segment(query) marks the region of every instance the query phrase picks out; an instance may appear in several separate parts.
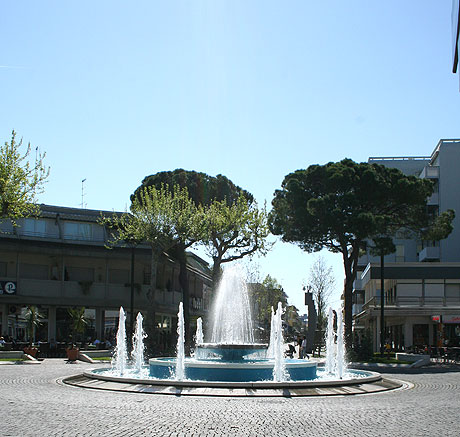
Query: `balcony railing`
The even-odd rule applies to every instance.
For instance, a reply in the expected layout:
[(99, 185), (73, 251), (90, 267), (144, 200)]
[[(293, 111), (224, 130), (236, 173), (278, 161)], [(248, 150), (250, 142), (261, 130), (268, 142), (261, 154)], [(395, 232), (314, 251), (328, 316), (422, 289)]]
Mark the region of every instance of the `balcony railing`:
[[(85, 284), (75, 281), (68, 281), (29, 279), (20, 278), (18, 281), (18, 290), (14, 297), (23, 300), (30, 298), (49, 301), (45, 303), (53, 304), (52, 300), (56, 300), (60, 305), (73, 305), (77, 301), (81, 301), (83, 305), (91, 306), (91, 302), (99, 301), (105, 301), (108, 306), (119, 305), (124, 305), (129, 301), (130, 295), (130, 288), (123, 284), (108, 284), (96, 282)], [(182, 292), (178, 291), (174, 291), (156, 290), (155, 297), (155, 303), (161, 305), (177, 308), (179, 304), (183, 299)], [(190, 310), (207, 310), (206, 301), (199, 297), (190, 296)], [(135, 291), (135, 299), (138, 304), (147, 302), (147, 292), (150, 286), (143, 286)], [(7, 280), (16, 281), (16, 278), (12, 278), (0, 277), (2, 281)]]
[[(460, 307), (460, 297), (433, 297), (429, 296), (423, 297), (413, 296), (415, 297), (406, 296), (401, 297), (397, 297), (393, 299), (385, 299), (384, 306), (390, 308), (415, 307)], [(380, 297), (373, 297), (363, 305), (363, 310), (376, 308), (380, 308)]]

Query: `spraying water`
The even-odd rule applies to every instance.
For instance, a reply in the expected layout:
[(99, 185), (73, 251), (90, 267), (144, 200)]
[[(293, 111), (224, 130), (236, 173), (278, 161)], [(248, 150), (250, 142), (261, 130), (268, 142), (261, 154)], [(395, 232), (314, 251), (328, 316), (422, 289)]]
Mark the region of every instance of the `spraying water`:
[(279, 302), (277, 310), (274, 315), (273, 319), (274, 321), (273, 325), (274, 329), (274, 345), (273, 349), (274, 355), (274, 360), (273, 377), (274, 381), (279, 382), (286, 380), (286, 374), (284, 354), (284, 345), (282, 323), (282, 318), (283, 310), (281, 302)]
[(200, 316), (197, 320), (196, 338), (195, 341), (196, 344), (203, 344), (204, 342), (203, 330), (202, 323), (202, 319)]
[(123, 307), (120, 307), (119, 317), (119, 321), (117, 335), (117, 342), (112, 360), (112, 370), (113, 368), (118, 376), (123, 376), (127, 366), (127, 349), (126, 342), (125, 319), (126, 321), (125, 313)]
[(185, 350), (184, 346), (185, 340), (184, 313), (183, 315), (183, 304), (181, 301), (179, 305), (178, 319), (177, 334), (178, 334), (177, 347), (176, 370), (175, 376), (177, 380), (183, 380), (185, 376)]
[(221, 344), (243, 344), (254, 343), (253, 325), (250, 302), (247, 287), (240, 270), (236, 267), (230, 267), (225, 269), (217, 291), (214, 305), (212, 313), (212, 319), (211, 324), (212, 328), (210, 342)]
[(336, 377), (342, 379), (345, 369), (345, 359), (344, 354), (345, 356), (344, 340), (343, 317), (341, 309), (337, 316), (337, 345), (336, 368)]
[(335, 372), (336, 353), (335, 342), (335, 333), (333, 327), (333, 321), (334, 317), (332, 308), (330, 306), (328, 316), (327, 330), (326, 345), (326, 356), (325, 369), (327, 374), (334, 374)]
[(274, 354), (275, 336), (275, 315), (273, 307), (271, 307), (271, 319), (270, 336), (269, 345), (266, 354), (267, 358), (274, 358)]
[(133, 368), (139, 373), (141, 373), (144, 363), (144, 339), (146, 336), (143, 329), (143, 317), (141, 313), (138, 313), (136, 320), (136, 326), (135, 331), (133, 337), (133, 349), (131, 355), (133, 363)]

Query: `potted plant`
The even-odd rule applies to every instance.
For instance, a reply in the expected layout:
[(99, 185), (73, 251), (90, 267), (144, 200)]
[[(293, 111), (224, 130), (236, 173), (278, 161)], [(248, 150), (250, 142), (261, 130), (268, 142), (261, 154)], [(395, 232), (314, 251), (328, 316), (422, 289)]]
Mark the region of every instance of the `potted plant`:
[(37, 348), (33, 346), (35, 339), (36, 330), (42, 323), (43, 317), (36, 306), (28, 306), (25, 313), (26, 327), (28, 337), (29, 341), (29, 345), (23, 349), (25, 353), (34, 357), (39, 353)]
[(67, 356), (70, 361), (74, 361), (78, 358), (79, 354), (79, 348), (75, 344), (77, 334), (84, 334), (87, 323), (88, 323), (85, 317), (85, 307), (79, 307), (75, 308), (69, 308), (68, 313), (70, 317), (70, 326), (72, 334), (71, 341), (71, 346), (66, 349)]

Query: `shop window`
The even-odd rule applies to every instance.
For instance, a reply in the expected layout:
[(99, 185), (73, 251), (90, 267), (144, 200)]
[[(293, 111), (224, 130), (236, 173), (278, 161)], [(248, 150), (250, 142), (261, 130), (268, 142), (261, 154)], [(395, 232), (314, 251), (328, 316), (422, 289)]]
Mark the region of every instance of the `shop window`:
[(413, 327), (413, 344), (417, 346), (421, 346), (428, 345), (429, 343), (429, 329), (428, 324), (414, 324)]

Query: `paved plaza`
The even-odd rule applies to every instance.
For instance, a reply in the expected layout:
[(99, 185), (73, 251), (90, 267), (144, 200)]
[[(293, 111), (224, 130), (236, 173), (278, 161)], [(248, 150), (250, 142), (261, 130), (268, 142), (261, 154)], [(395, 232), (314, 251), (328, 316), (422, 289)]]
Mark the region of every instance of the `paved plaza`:
[(90, 390), (61, 384), (60, 378), (78, 373), (95, 366), (83, 363), (69, 364), (59, 359), (48, 359), (37, 365), (0, 365), (0, 410), (2, 414), (0, 436), (211, 436), (296, 436), (300, 435), (335, 436), (460, 436), (460, 368), (450, 366), (431, 368), (418, 373), (405, 374), (391, 373), (385, 377), (404, 380), (414, 385), (409, 389), (370, 395), (304, 398), (226, 398), (138, 394)]

